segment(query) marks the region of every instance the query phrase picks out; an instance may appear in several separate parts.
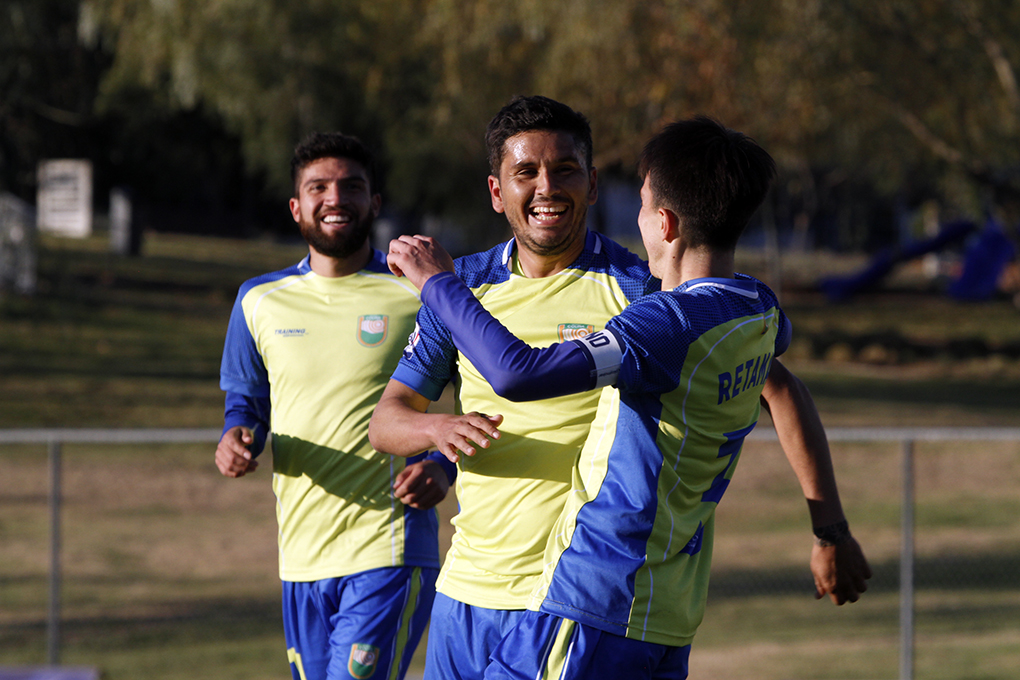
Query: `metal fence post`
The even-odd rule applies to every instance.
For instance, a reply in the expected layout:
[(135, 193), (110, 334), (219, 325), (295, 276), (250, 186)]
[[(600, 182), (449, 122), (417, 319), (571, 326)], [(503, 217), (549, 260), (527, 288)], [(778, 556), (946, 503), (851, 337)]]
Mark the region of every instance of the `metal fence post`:
[(49, 598), (47, 626), (47, 664), (56, 666), (59, 662), (60, 632), (61, 550), (61, 498), (62, 494), (61, 483), (61, 443), (57, 440), (51, 440), (49, 444), (49, 457), (50, 491), (49, 497), (50, 513), (50, 535), (51, 539), (50, 552)]
[(900, 680), (913, 680), (914, 672), (914, 556), (914, 511), (915, 507), (914, 476), (914, 440), (904, 438), (902, 468), (903, 480), (901, 531), (900, 584)]

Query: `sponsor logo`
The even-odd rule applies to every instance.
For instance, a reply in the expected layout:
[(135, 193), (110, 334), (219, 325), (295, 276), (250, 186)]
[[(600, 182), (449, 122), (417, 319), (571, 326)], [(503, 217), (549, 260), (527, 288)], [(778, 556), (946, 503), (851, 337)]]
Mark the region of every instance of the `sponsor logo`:
[(558, 325), (558, 335), (560, 342), (580, 339), (594, 332), (594, 326), (590, 325), (573, 323), (563, 323)]
[(374, 672), (376, 666), (379, 659), (379, 648), (371, 645), (357, 643), (352, 645), (348, 665), (348, 670), (352, 677), (362, 680), (369, 678)]
[(287, 328), (281, 329), (279, 328), (275, 330), (275, 335), (286, 337), (302, 337), (308, 334), (305, 328)]
[(388, 333), (388, 315), (366, 315), (358, 317), (358, 342), (367, 347), (373, 347), (378, 346), (384, 342)]

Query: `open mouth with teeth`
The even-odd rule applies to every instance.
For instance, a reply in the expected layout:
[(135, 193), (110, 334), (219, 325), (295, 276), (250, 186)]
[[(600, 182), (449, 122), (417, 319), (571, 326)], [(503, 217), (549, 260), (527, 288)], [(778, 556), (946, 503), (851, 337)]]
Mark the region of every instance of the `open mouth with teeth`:
[(334, 225), (343, 226), (353, 221), (353, 219), (350, 215), (346, 214), (331, 213), (321, 217), (320, 222), (325, 225)]
[(541, 224), (555, 223), (561, 219), (567, 212), (567, 206), (561, 205), (555, 206), (533, 206), (529, 211), (529, 216), (535, 221)]

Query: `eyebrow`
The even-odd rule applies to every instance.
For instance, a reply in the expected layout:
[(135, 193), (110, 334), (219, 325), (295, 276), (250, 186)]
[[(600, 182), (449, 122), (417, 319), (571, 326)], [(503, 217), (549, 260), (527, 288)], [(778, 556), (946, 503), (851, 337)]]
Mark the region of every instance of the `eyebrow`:
[[(343, 178), (338, 181), (347, 184), (352, 183), (358, 183), (368, 185), (368, 179), (364, 177), (355, 175)], [(313, 176), (302, 182), (301, 186), (307, 186), (311, 184), (326, 182), (331, 181), (331, 178), (321, 177), (315, 177)]]
[[(574, 164), (580, 166), (585, 165), (574, 155), (569, 155), (551, 160), (550, 164), (554, 165), (561, 164)], [(522, 160), (522, 161), (515, 163), (510, 166), (510, 169), (514, 169), (537, 165), (541, 165), (541, 163), (533, 160)]]

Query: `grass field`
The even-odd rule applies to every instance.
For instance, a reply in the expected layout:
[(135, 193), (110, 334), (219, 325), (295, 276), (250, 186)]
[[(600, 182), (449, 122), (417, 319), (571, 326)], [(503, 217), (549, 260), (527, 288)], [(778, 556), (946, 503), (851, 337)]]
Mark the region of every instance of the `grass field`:
[[(214, 471), (211, 446), (69, 446), (65, 447), (63, 663), (101, 667), (107, 680), (237, 678), (270, 680), (288, 678), (279, 614), (274, 507), (267, 467), (247, 479), (227, 480)], [(296, 246), (149, 234), (142, 258), (126, 259), (108, 254), (104, 240), (42, 242), (38, 296), (0, 298), (0, 427), (219, 427), (223, 406), (216, 379), (226, 322), (237, 286), (247, 277), (293, 263), (303, 251)], [(692, 654), (692, 679), (893, 679), (898, 673), (899, 457), (896, 445), (846, 444), (833, 450), (845, 507), (877, 573), (863, 601), (841, 608), (814, 600), (807, 566), (810, 538), (803, 502), (778, 447), (761, 442), (746, 446), (736, 477), (719, 509), (715, 567), (709, 609)], [(798, 338), (786, 362), (807, 380), (829, 425), (1020, 425), (1020, 313), (1006, 300), (963, 306), (927, 291), (905, 271), (886, 292), (830, 307), (806, 286), (815, 271), (853, 267), (856, 262), (788, 260), (783, 299)], [(917, 454), (917, 679), (1015, 679), (1020, 654), (1020, 443), (919, 444)], [(44, 447), (0, 447), (0, 666), (44, 663), (47, 559), (46, 464)], [(454, 506), (452, 497), (441, 508), (445, 540)]]

